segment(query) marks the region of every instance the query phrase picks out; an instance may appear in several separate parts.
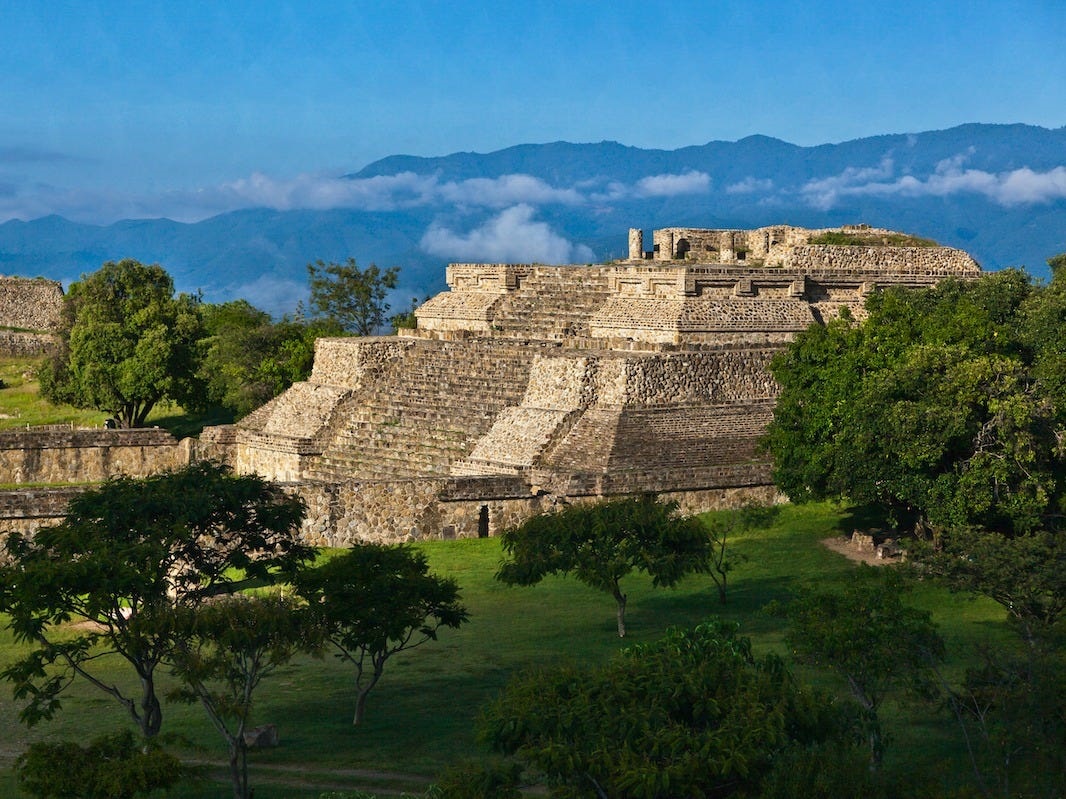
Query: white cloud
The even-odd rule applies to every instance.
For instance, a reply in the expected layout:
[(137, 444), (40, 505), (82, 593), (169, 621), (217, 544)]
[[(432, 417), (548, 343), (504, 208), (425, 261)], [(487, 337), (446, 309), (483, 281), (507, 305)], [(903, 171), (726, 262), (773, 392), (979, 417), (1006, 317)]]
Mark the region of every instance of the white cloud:
[(860, 193), (856, 189), (877, 180), (891, 177), (893, 170), (893, 161), (886, 156), (877, 167), (849, 167), (837, 175), (810, 181), (802, 187), (801, 192), (810, 204), (824, 211), (835, 205), (840, 196), (853, 193)]
[(727, 186), (725, 190), (727, 194), (741, 194), (764, 193), (771, 191), (774, 185), (772, 179), (759, 179), (749, 176), (742, 181)]
[(638, 180), (635, 186), (635, 195), (639, 197), (649, 197), (672, 196), (686, 194), (705, 193), (710, 189), (711, 183), (710, 176), (702, 172), (688, 171), (681, 174), (664, 174), (646, 177)]
[(574, 188), (555, 188), (537, 177), (521, 174), (511, 174), (492, 179), (482, 178), (469, 179), (459, 182), (449, 182), (437, 186), (437, 195), (440, 200), (456, 204), (503, 208), (519, 203), (576, 205), (584, 202), (584, 196)]
[(808, 182), (801, 190), (809, 203), (824, 210), (836, 204), (841, 197), (856, 196), (944, 197), (963, 193), (980, 194), (1002, 206), (1044, 203), (1066, 198), (1066, 166), (1059, 166), (1044, 172), (1037, 172), (1027, 167), (996, 173), (963, 167), (975, 150), (970, 149), (938, 163), (933, 173), (923, 179), (908, 174), (892, 179), (892, 162), (886, 158), (877, 169), (849, 169), (837, 176)]
[(282, 179), (257, 172), (243, 178), (208, 187), (149, 193), (67, 188), (19, 182), (0, 175), (0, 221), (13, 218), (30, 219), (55, 213), (80, 222), (104, 224), (127, 218), (167, 217), (181, 222), (195, 222), (220, 213), (255, 207), (279, 210), (344, 208), (369, 211), (388, 211), (447, 205), (469, 208), (505, 209), (518, 205), (573, 205), (647, 197), (660, 197), (707, 192), (712, 182), (706, 173), (690, 171), (680, 174), (663, 174), (644, 177), (631, 184), (612, 182), (603, 188), (603, 180), (582, 181), (572, 186), (556, 186), (528, 174), (512, 174), (495, 177), (442, 182), (439, 175), (420, 175), (410, 172), (366, 178), (349, 178), (333, 175), (308, 173)]
[(534, 221), (535, 209), (528, 205), (520, 204), (504, 210), (481, 226), (465, 234), (457, 233), (442, 225), (432, 225), (422, 237), (421, 246), (425, 252), (457, 261), (511, 263), (532, 262), (552, 264), (595, 261), (592, 251), (583, 245), (575, 245), (553, 231), (547, 223)]

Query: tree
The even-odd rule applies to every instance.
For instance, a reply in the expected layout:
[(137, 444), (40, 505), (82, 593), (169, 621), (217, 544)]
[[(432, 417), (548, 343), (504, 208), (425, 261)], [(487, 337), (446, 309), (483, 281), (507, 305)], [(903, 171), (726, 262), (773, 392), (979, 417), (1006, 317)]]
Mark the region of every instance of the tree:
[(141, 745), (129, 730), (95, 739), (85, 748), (73, 742), (35, 742), (16, 762), (17, 780), (22, 790), (39, 799), (128, 799), (172, 786), (182, 778), (186, 770), (178, 759), (154, 745)]
[[(159, 733), (163, 715), (156, 688), (156, 669), (173, 655), (176, 640), (174, 608), (196, 608), (216, 594), (231, 592), (251, 580), (270, 581), (310, 559), (314, 552), (295, 538), (305, 510), (302, 500), (255, 476), (232, 476), (227, 467), (202, 461), (178, 471), (140, 479), (117, 477), (72, 499), (63, 522), (38, 531), (32, 539), (11, 533), (6, 543), (9, 560), (0, 569), (0, 606), (16, 639), (35, 648), (0, 674), (13, 684), (15, 697), (28, 701), (20, 715), (29, 725), (52, 716), (61, 706), (61, 693), (78, 676), (121, 703), (147, 739)], [(111, 670), (97, 672), (93, 667), (104, 654), (114, 654), (127, 662), (137, 675), (140, 697), (127, 695), (123, 680), (111, 680)]]
[(611, 594), (617, 603), (617, 629), (619, 637), (625, 637), (625, 613), (627, 597), (621, 590), (620, 581), (633, 571), (642, 571), (651, 577), (655, 586), (671, 587), (689, 573), (705, 573), (710, 568), (711, 544), (707, 530), (697, 518), (677, 516), (677, 504), (657, 501), (655, 497), (647, 495), (590, 505), (571, 505), (558, 512), (534, 517), (517, 527), (506, 530), (501, 535), (502, 546), (508, 557), (497, 573), (497, 579), (509, 585), (534, 585), (550, 574), (572, 574), (588, 586)]
[(173, 281), (162, 267), (128, 259), (105, 263), (100, 270), (71, 285), (65, 300), (57, 353), (41, 368), (41, 394), (53, 402), (66, 402), (80, 408), (92, 408), (111, 413), (122, 427), (142, 426), (153, 407), (164, 398), (181, 402), (197, 396), (197, 345), (202, 333), (196, 298), (183, 294), (175, 297)]
[(408, 547), (366, 544), (355, 547), (315, 568), (302, 571), (295, 579), (296, 590), (306, 601), (326, 639), (338, 651), (338, 657), (354, 665), (357, 696), (353, 724), (359, 724), (364, 716), (367, 697), (382, 676), (386, 661), (397, 653), (436, 639), (440, 627), (457, 628), (469, 618), (465, 608), (460, 602), (456, 581), (429, 574), (426, 555)]
[(312, 369), (315, 339), (321, 336), (341, 334), (342, 328), (328, 320), (307, 321), (286, 318), (274, 323), (268, 314), (241, 300), (217, 305), (205, 304), (201, 308), (206, 336), (201, 343), (203, 353), (198, 373), (205, 386), (204, 405), (213, 404), (230, 410), (239, 418), (251, 412), (279, 394), (295, 382), (307, 379)]
[(365, 269), (360, 269), (354, 258), (350, 258), (343, 264), (319, 260), (308, 266), (310, 289), (310, 307), (315, 314), (335, 321), (344, 329), (361, 336), (371, 335), (385, 324), (389, 306), (385, 301), (387, 291), (396, 288), (399, 268), (393, 267), (383, 270), (372, 264)]
[(775, 481), (795, 502), (815, 498), (841, 498), (863, 505), (881, 507), (897, 524), (941, 529), (978, 527), (1020, 533), (1036, 529), (1063, 514), (1066, 480), (1060, 434), (1063, 410), (1038, 367), (1051, 363), (1054, 347), (1043, 341), (1035, 322), (1056, 294), (1048, 289), (1035, 289), (1022, 273), (1010, 269), (969, 282), (947, 281), (928, 291), (890, 290), (872, 295), (867, 302), (868, 317), (861, 325), (846, 318), (805, 331), (770, 367), (782, 390), (766, 439), (775, 462)]
[(927, 694), (932, 683), (932, 669), (944, 656), (944, 645), (928, 613), (905, 605), (901, 599), (908, 586), (896, 569), (890, 567), (876, 568), (861, 564), (855, 576), (840, 590), (803, 589), (785, 609), (792, 625), (787, 637), (791, 647), (807, 660), (828, 666), (844, 678), (853, 696), (865, 711), (865, 725), (872, 766), (880, 767), (884, 743), (878, 712), (881, 704), (892, 688), (905, 685)]
[(262, 680), (290, 660), (296, 653), (313, 645), (308, 633), (306, 613), (293, 600), (280, 596), (257, 597), (236, 595), (179, 614), (178, 627), (180, 634), (173, 659), (173, 670), (183, 684), (170, 695), (181, 701), (201, 704), (213, 725), (227, 743), (234, 799), (250, 799), (251, 793), (248, 777), (246, 732), (251, 718), (253, 693)]
[(740, 508), (721, 511), (710, 516), (706, 523), (711, 543), (710, 566), (709, 573), (717, 588), (720, 602), (725, 605), (727, 598), (728, 575), (733, 570), (738, 558), (728, 556), (727, 543), (733, 535), (744, 531), (769, 527), (779, 512), (775, 506), (764, 506), (749, 502), (744, 504)]
[(658, 642), (622, 650), (605, 665), (557, 667), (515, 678), (483, 714), (480, 734), (494, 749), (517, 758), (546, 777), (554, 795), (580, 797), (753, 796), (780, 753), (791, 748), (842, 737), (848, 730), (847, 716), (829, 699), (800, 688), (777, 656), (753, 657), (750, 641), (737, 635), (737, 625), (712, 620), (691, 630), (674, 629)]

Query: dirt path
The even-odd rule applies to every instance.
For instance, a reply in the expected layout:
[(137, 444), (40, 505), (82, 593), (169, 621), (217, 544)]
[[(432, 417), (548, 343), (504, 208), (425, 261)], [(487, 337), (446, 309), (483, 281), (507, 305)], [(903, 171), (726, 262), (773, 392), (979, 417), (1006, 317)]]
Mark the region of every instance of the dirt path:
[(844, 536), (835, 536), (821, 540), (822, 545), (835, 552), (844, 556), (853, 561), (865, 563), (872, 566), (882, 566), (897, 562), (899, 559), (883, 559), (877, 557), (876, 552), (870, 551), (860, 551), (851, 543), (850, 539)]

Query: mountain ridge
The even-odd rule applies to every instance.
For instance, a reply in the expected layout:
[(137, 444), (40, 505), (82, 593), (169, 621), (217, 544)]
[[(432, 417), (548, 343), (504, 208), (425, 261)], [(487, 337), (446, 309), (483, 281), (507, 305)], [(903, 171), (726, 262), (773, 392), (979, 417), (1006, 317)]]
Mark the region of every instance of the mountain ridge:
[(0, 224), (0, 271), (69, 281), (109, 260), (132, 257), (165, 265), (182, 291), (200, 291), (211, 302), (242, 296), (274, 313), (291, 311), (306, 294), (306, 264), (320, 258), (401, 266), (401, 285), (392, 301), (395, 307), (444, 287), (443, 268), (448, 261), (544, 260), (555, 256), (583, 262), (624, 256), (627, 229), (677, 226), (742, 228), (781, 223), (820, 227), (859, 222), (906, 231), (968, 250), (987, 268), (1024, 264), (1037, 275), (1046, 276), (1045, 259), (1066, 249), (1066, 126), (1054, 129), (1022, 124), (971, 123), (934, 131), (883, 134), (843, 142), (804, 146), (760, 134), (668, 150), (633, 147), (618, 142), (519, 144), (488, 153), (463, 152), (431, 157), (392, 154), (336, 181), (354, 190), (350, 208), (284, 210), (259, 207), (242, 208), (189, 223), (165, 219), (125, 219), (104, 226), (73, 222), (57, 215)]

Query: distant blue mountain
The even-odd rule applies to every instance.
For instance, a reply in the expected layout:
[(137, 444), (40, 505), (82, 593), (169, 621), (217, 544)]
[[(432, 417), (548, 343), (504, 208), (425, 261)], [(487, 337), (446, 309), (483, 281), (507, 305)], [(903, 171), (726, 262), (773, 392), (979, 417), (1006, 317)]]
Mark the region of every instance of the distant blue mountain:
[[(306, 264), (316, 259), (341, 260), (353, 255), (361, 264), (401, 265), (401, 284), (393, 305), (443, 288), (443, 268), (448, 260), (497, 260), (502, 240), (511, 235), (515, 243), (502, 251), (520, 256), (523, 237), (568, 245), (575, 260), (604, 260), (624, 255), (628, 227), (747, 227), (783, 223), (817, 227), (859, 222), (907, 231), (968, 250), (988, 269), (1024, 264), (1035, 274), (1046, 275), (1045, 259), (1066, 249), (1066, 127), (1053, 130), (1032, 126), (968, 124), (942, 131), (878, 136), (806, 148), (761, 135), (667, 151), (632, 148), (615, 142), (525, 144), (486, 154), (460, 153), (434, 158), (392, 155), (345, 177), (377, 197), (360, 209), (278, 211), (262, 209), (237, 210), (189, 225), (164, 219), (128, 220), (105, 226), (78, 224), (55, 216), (0, 224), (0, 272), (71, 280), (111, 259), (130, 257), (166, 265), (182, 290), (200, 291), (212, 302), (242, 296), (274, 312), (290, 311), (306, 292)], [(530, 208), (512, 216), (500, 215), (522, 203)], [(538, 258), (535, 246), (523, 260)]]

